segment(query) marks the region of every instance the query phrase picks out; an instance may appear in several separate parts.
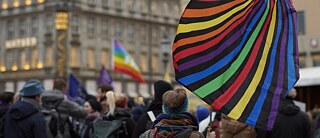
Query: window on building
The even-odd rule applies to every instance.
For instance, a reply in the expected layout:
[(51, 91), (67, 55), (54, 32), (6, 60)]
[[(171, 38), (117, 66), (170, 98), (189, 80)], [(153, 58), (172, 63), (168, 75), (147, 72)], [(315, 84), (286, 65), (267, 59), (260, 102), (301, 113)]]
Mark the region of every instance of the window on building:
[(53, 29), (53, 16), (51, 14), (47, 14), (49, 15), (46, 15), (45, 19), (46, 25), (45, 29), (46, 27), (46, 33), (52, 33)]
[(20, 60), (20, 68), (24, 68), (27, 64), (27, 55), (25, 47), (24, 49), (21, 49), (19, 54), (20, 58), (19, 62)]
[(101, 35), (102, 39), (107, 39), (109, 37), (109, 33), (108, 29), (109, 23), (107, 19), (103, 19), (101, 25)]
[(147, 39), (147, 34), (146, 36), (147, 32), (147, 29), (145, 27), (141, 26), (140, 31), (141, 31), (140, 34), (140, 38), (141, 42), (145, 43)]
[(87, 33), (89, 38), (93, 38), (95, 34), (95, 27), (96, 23), (94, 18), (93, 17), (89, 17), (88, 20), (88, 26)]
[(176, 14), (172, 14), (174, 18), (175, 17), (179, 17), (180, 15), (180, 9), (179, 4), (175, 3), (174, 6), (174, 13)]
[(9, 39), (9, 40), (14, 38), (14, 24), (12, 20), (8, 20), (7, 23), (7, 36), (8, 34), (7, 39)]
[(53, 59), (52, 54), (53, 54), (52, 51), (52, 47), (51, 46), (47, 46), (46, 48), (46, 52), (45, 56), (46, 60), (44, 61), (46, 61), (45, 65), (47, 66), (45, 67), (51, 67), (52, 65), (52, 60), (53, 62), (52, 57)]
[(95, 56), (94, 49), (87, 49), (87, 65), (89, 69), (94, 69), (95, 67)]
[(38, 51), (37, 47), (33, 47), (31, 50), (31, 66), (30, 64), (31, 68), (37, 68), (38, 58)]
[(109, 0), (102, 0), (102, 6), (104, 7), (108, 7), (109, 5), (108, 1), (109, 3)]
[(101, 50), (100, 58), (101, 56), (100, 60), (102, 61), (100, 61), (102, 65), (104, 65), (108, 70), (110, 68), (110, 64), (111, 60), (110, 57), (110, 53), (108, 49), (105, 49)]
[(5, 54), (6, 54), (5, 59), (6, 57), (6, 67), (7, 69), (11, 69), (11, 68), (14, 64), (14, 59), (15, 53), (14, 55), (15, 50), (11, 49), (12, 50), (7, 50)]
[(169, 1), (167, 3), (167, 7), (168, 11), (167, 12), (167, 16), (170, 16), (175, 15), (171, 13), (175, 12), (173, 10), (173, 2)]
[(153, 28), (152, 31), (152, 40), (153, 44), (159, 45), (160, 41), (159, 43), (159, 29), (157, 28)]
[(38, 32), (38, 18), (36, 17), (32, 17), (31, 22), (32, 23), (31, 26), (31, 35), (33, 36), (37, 36)]
[(129, 41), (133, 41), (134, 39), (134, 33), (133, 26), (134, 25), (130, 24), (129, 23), (127, 32), (128, 34), (128, 39)]
[(22, 38), (26, 36), (26, 20), (24, 19), (20, 19), (19, 22), (19, 37)]
[(151, 9), (153, 15), (157, 15), (158, 14), (157, 10), (158, 6), (156, 2), (152, 2)]
[(135, 59), (135, 52), (130, 50), (129, 52), (128, 50), (129, 55), (134, 59)]
[(70, 62), (70, 66), (73, 67), (79, 67), (80, 66), (79, 61), (80, 57), (79, 56), (79, 48), (74, 46), (71, 47)]
[(127, 0), (127, 6), (129, 10), (134, 10), (135, 1), (137, 0)]
[(115, 39), (119, 40), (122, 39), (122, 30), (121, 29), (122, 25), (119, 21), (119, 23), (116, 23), (115, 26)]
[(147, 72), (148, 71), (148, 67), (147, 64), (148, 66), (147, 54), (145, 53), (141, 53), (140, 56), (140, 68), (142, 72)]
[(305, 15), (304, 11), (297, 11), (298, 26), (298, 31), (299, 35), (305, 35), (306, 31), (305, 33)]
[(165, 3), (163, 3), (163, 13), (166, 17), (167, 16), (170, 14), (169, 11), (169, 5), (168, 7), (169, 3), (167, 2)]
[(116, 0), (114, 1), (115, 7), (120, 8), (121, 8), (122, 2), (122, 0)]
[(148, 10), (148, 4), (146, 0), (140, 0), (140, 11), (144, 13), (146, 13)]
[(320, 54), (314, 54), (313, 56), (312, 54), (313, 62), (314, 66), (320, 66)]
[(72, 17), (71, 26), (71, 30), (73, 34), (78, 34), (79, 32), (79, 16), (76, 14), (75, 13)]
[(305, 68), (306, 66), (306, 60), (305, 55), (300, 55), (299, 58), (299, 67), (301, 68)]
[(152, 57), (152, 71), (155, 72), (159, 72), (159, 55), (157, 54), (153, 54)]
[(91, 5), (96, 5), (96, 0), (88, 0), (88, 4)]
[(163, 8), (164, 2), (160, 1), (158, 1), (157, 6), (158, 4), (158, 9), (157, 7), (158, 11), (157, 11), (160, 15), (163, 14), (164, 11), (163, 10), (164, 6)]

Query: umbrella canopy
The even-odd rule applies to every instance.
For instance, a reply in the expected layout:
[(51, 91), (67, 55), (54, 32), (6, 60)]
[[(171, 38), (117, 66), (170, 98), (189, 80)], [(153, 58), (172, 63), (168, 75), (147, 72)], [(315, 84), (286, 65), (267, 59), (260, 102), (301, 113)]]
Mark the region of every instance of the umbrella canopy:
[(178, 26), (177, 33), (172, 49), (173, 53), (173, 65), (175, 69), (176, 80), (213, 107), (232, 118), (237, 120), (259, 128), (271, 130), (273, 126), (278, 110), (281, 98), (284, 98), (289, 91), (295, 84), (299, 77), (297, 39), (297, 30), (296, 11), (289, 0), (192, 0), (188, 5), (183, 13)]

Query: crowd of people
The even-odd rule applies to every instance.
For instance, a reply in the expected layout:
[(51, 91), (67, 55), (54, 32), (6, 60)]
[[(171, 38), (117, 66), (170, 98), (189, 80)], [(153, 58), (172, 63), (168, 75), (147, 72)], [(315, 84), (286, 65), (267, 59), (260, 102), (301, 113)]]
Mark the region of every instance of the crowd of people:
[(154, 96), (152, 101), (148, 103), (141, 102), (135, 105), (124, 93), (115, 91), (111, 85), (105, 85), (100, 87), (100, 92), (98, 96), (87, 95), (83, 103), (76, 102), (68, 99), (66, 95), (67, 89), (67, 85), (65, 79), (56, 78), (52, 90), (45, 90), (39, 80), (32, 80), (27, 82), (20, 91), (16, 94), (12, 92), (3, 92), (0, 96), (0, 138), (131, 138), (165, 138), (163, 137), (218, 138), (279, 138), (287, 137), (294, 138), (320, 138), (320, 119), (318, 110), (306, 113), (301, 111), (293, 102), (296, 93), (293, 89), (280, 104), (279, 113), (272, 131), (265, 131), (234, 120), (219, 112), (213, 112), (205, 106), (199, 106), (194, 113), (190, 113), (188, 107), (188, 96), (185, 89), (181, 88), (174, 89), (168, 82), (161, 80), (154, 82)]

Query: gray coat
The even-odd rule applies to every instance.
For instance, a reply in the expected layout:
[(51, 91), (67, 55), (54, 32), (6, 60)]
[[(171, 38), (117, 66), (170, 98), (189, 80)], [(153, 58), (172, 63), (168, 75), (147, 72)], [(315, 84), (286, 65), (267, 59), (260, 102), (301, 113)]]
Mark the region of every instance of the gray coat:
[[(59, 112), (61, 120), (60, 119), (60, 123), (65, 124), (64, 127), (64, 134), (58, 134), (58, 136), (56, 137), (70, 138), (69, 128), (68, 121), (69, 117), (71, 117), (79, 119), (85, 119), (87, 115), (87, 114), (83, 107), (82, 107), (76, 103), (68, 100), (63, 96), (65, 96), (61, 91), (55, 90), (51, 90), (49, 91), (45, 91), (42, 95), (42, 105), (43, 109), (48, 110), (54, 109), (57, 105), (57, 112)], [(49, 130), (48, 131), (48, 137), (51, 138), (53, 137)]]

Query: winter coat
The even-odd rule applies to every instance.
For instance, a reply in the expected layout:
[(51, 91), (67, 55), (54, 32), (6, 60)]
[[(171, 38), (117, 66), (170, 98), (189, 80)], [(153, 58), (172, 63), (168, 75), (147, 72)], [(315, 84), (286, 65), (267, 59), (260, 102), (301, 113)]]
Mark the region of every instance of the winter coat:
[(230, 118), (225, 115), (222, 115), (221, 117), (222, 119), (220, 123), (220, 138), (256, 138), (256, 133), (254, 127), (253, 127), (241, 122), (239, 122)]
[(275, 122), (274, 126), (272, 130), (268, 135), (268, 137), (273, 138), (285, 138), (283, 137), (292, 138), (309, 138), (310, 136), (310, 131), (311, 125), (309, 121), (308, 117), (305, 113), (301, 112), (299, 107), (295, 105), (292, 99), (291, 99), (286, 98), (282, 103), (281, 101), (279, 112), (275, 121)]
[[(150, 129), (151, 125), (151, 122), (152, 123), (150, 118), (147, 113), (144, 113), (137, 122), (137, 124), (134, 131), (133, 136), (133, 138), (137, 138), (143, 133), (147, 130)], [(159, 114), (163, 113), (162, 112), (162, 102), (153, 101), (150, 106), (149, 105), (148, 111), (152, 111), (156, 118)], [(149, 121), (150, 123), (148, 123)]]
[(5, 103), (1, 101), (0, 100), (1, 105), (0, 103), (0, 118), (2, 118), (6, 113), (9, 109), (10, 105)]
[(146, 113), (147, 110), (145, 106), (141, 105), (134, 107), (131, 112), (131, 114), (132, 114), (135, 121), (137, 121), (141, 118), (144, 113)]
[(5, 125), (2, 129), (3, 134), (5, 138), (47, 138), (46, 129), (46, 122), (43, 118), (43, 116), (39, 109), (39, 105), (34, 105), (39, 103), (34, 102), (32, 103), (28, 101), (22, 100), (12, 105), (8, 112), (4, 117), (2, 121), (3, 125)]
[(152, 129), (147, 130), (147, 131), (140, 135), (140, 138), (146, 138), (165, 137), (179, 137), (184, 138), (182, 137), (197, 138), (204, 138), (204, 135), (198, 131), (199, 128), (197, 120), (194, 116), (189, 113), (185, 112), (177, 114), (175, 114), (167, 115), (169, 114), (162, 114), (158, 115), (156, 119), (152, 125)]
[[(83, 107), (82, 107), (76, 103), (68, 100), (64, 97), (64, 95), (61, 91), (55, 90), (51, 90), (53, 91), (46, 91), (43, 93), (42, 94), (42, 107), (49, 110), (54, 108), (57, 107), (57, 110), (60, 115), (61, 121), (60, 119), (60, 123), (64, 124), (64, 131), (63, 136), (62, 134), (57, 134), (60, 135), (62, 135), (63, 138), (70, 138), (70, 126), (68, 122), (69, 117), (71, 117), (79, 119), (85, 119), (87, 115), (87, 114)], [(48, 131), (48, 136), (49, 138), (53, 137), (49, 130)]]
[(133, 129), (136, 125), (136, 123), (133, 118), (128, 109), (120, 108), (116, 108), (115, 111), (114, 116), (106, 116), (108, 115), (103, 116), (103, 119), (106, 120), (110, 121), (114, 120), (118, 120), (120, 119), (125, 122), (126, 126), (126, 128), (125, 128), (128, 134), (129, 135), (125, 135), (124, 133), (121, 133), (119, 136), (119, 138), (131, 138), (133, 134), (134, 129)]
[(99, 116), (100, 118), (100, 113), (97, 111), (96, 111), (92, 113), (89, 113), (86, 119), (86, 121), (82, 129), (81, 134), (81, 138), (93, 138), (93, 124), (94, 120), (98, 118)]

